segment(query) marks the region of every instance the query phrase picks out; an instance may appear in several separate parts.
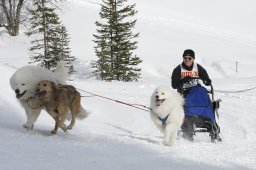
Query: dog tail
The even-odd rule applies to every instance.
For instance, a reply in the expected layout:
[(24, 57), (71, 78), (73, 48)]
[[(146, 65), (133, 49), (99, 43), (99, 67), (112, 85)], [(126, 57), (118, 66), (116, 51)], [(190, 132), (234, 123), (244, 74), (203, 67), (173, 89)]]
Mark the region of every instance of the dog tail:
[(65, 63), (66, 64), (63, 60), (62, 60), (58, 61), (58, 62), (54, 73), (57, 74), (58, 80), (60, 84), (67, 84), (65, 83), (68, 77), (68, 73), (69, 71), (67, 67), (65, 67)]
[(81, 120), (87, 118), (85, 117), (89, 117), (87, 116), (91, 113), (86, 110), (81, 106), (80, 107), (79, 112), (77, 118)]

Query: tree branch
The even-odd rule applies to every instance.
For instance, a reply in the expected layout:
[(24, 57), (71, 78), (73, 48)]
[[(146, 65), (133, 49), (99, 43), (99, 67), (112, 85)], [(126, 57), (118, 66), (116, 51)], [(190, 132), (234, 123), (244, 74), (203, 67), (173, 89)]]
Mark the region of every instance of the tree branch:
[(7, 29), (7, 25), (3, 24), (0, 24), (0, 27), (3, 27)]

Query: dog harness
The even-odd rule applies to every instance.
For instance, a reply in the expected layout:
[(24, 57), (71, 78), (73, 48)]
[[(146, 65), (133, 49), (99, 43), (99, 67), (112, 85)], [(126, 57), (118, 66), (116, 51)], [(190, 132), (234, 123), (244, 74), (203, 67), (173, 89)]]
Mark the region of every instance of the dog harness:
[(162, 123), (163, 126), (167, 125), (166, 124), (167, 118), (168, 120), (169, 115), (168, 115), (164, 118), (162, 118), (158, 116), (158, 118)]

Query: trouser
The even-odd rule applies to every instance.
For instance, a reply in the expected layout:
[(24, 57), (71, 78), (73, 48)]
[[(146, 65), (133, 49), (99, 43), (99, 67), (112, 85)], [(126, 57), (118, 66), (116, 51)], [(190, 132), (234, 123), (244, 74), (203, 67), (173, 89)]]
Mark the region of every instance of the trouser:
[(184, 121), (181, 127), (181, 128), (183, 132), (183, 137), (190, 140), (193, 140), (194, 131), (193, 122), (189, 117), (185, 117)]

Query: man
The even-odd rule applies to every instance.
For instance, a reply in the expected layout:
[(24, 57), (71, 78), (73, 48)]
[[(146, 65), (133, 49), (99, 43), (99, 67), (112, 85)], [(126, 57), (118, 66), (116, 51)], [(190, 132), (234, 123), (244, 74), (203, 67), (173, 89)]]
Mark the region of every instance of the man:
[[(189, 49), (188, 49), (184, 51), (183, 56), (183, 62), (174, 69), (172, 75), (171, 79), (172, 81), (172, 87), (175, 89), (185, 97), (186, 95), (193, 86), (197, 86), (199, 83), (199, 79), (194, 79), (196, 78), (200, 78), (202, 79), (204, 84), (208, 86), (209, 85), (211, 85), (211, 81), (205, 69), (200, 65), (194, 62), (195, 58), (195, 54), (193, 50)], [(185, 116), (185, 118), (182, 126), (183, 136), (186, 139), (193, 141), (193, 121), (191, 117)]]
[(188, 49), (184, 51), (183, 56), (183, 62), (174, 69), (172, 75), (171, 80), (172, 78), (172, 86), (175, 90), (176, 88), (178, 92), (182, 94), (183, 90), (187, 90), (191, 87), (198, 85), (198, 79), (193, 79), (193, 77), (200, 78), (201, 78), (206, 86), (211, 85), (211, 81), (205, 69), (200, 65), (194, 62), (195, 58), (195, 54), (193, 50), (189, 49)]

